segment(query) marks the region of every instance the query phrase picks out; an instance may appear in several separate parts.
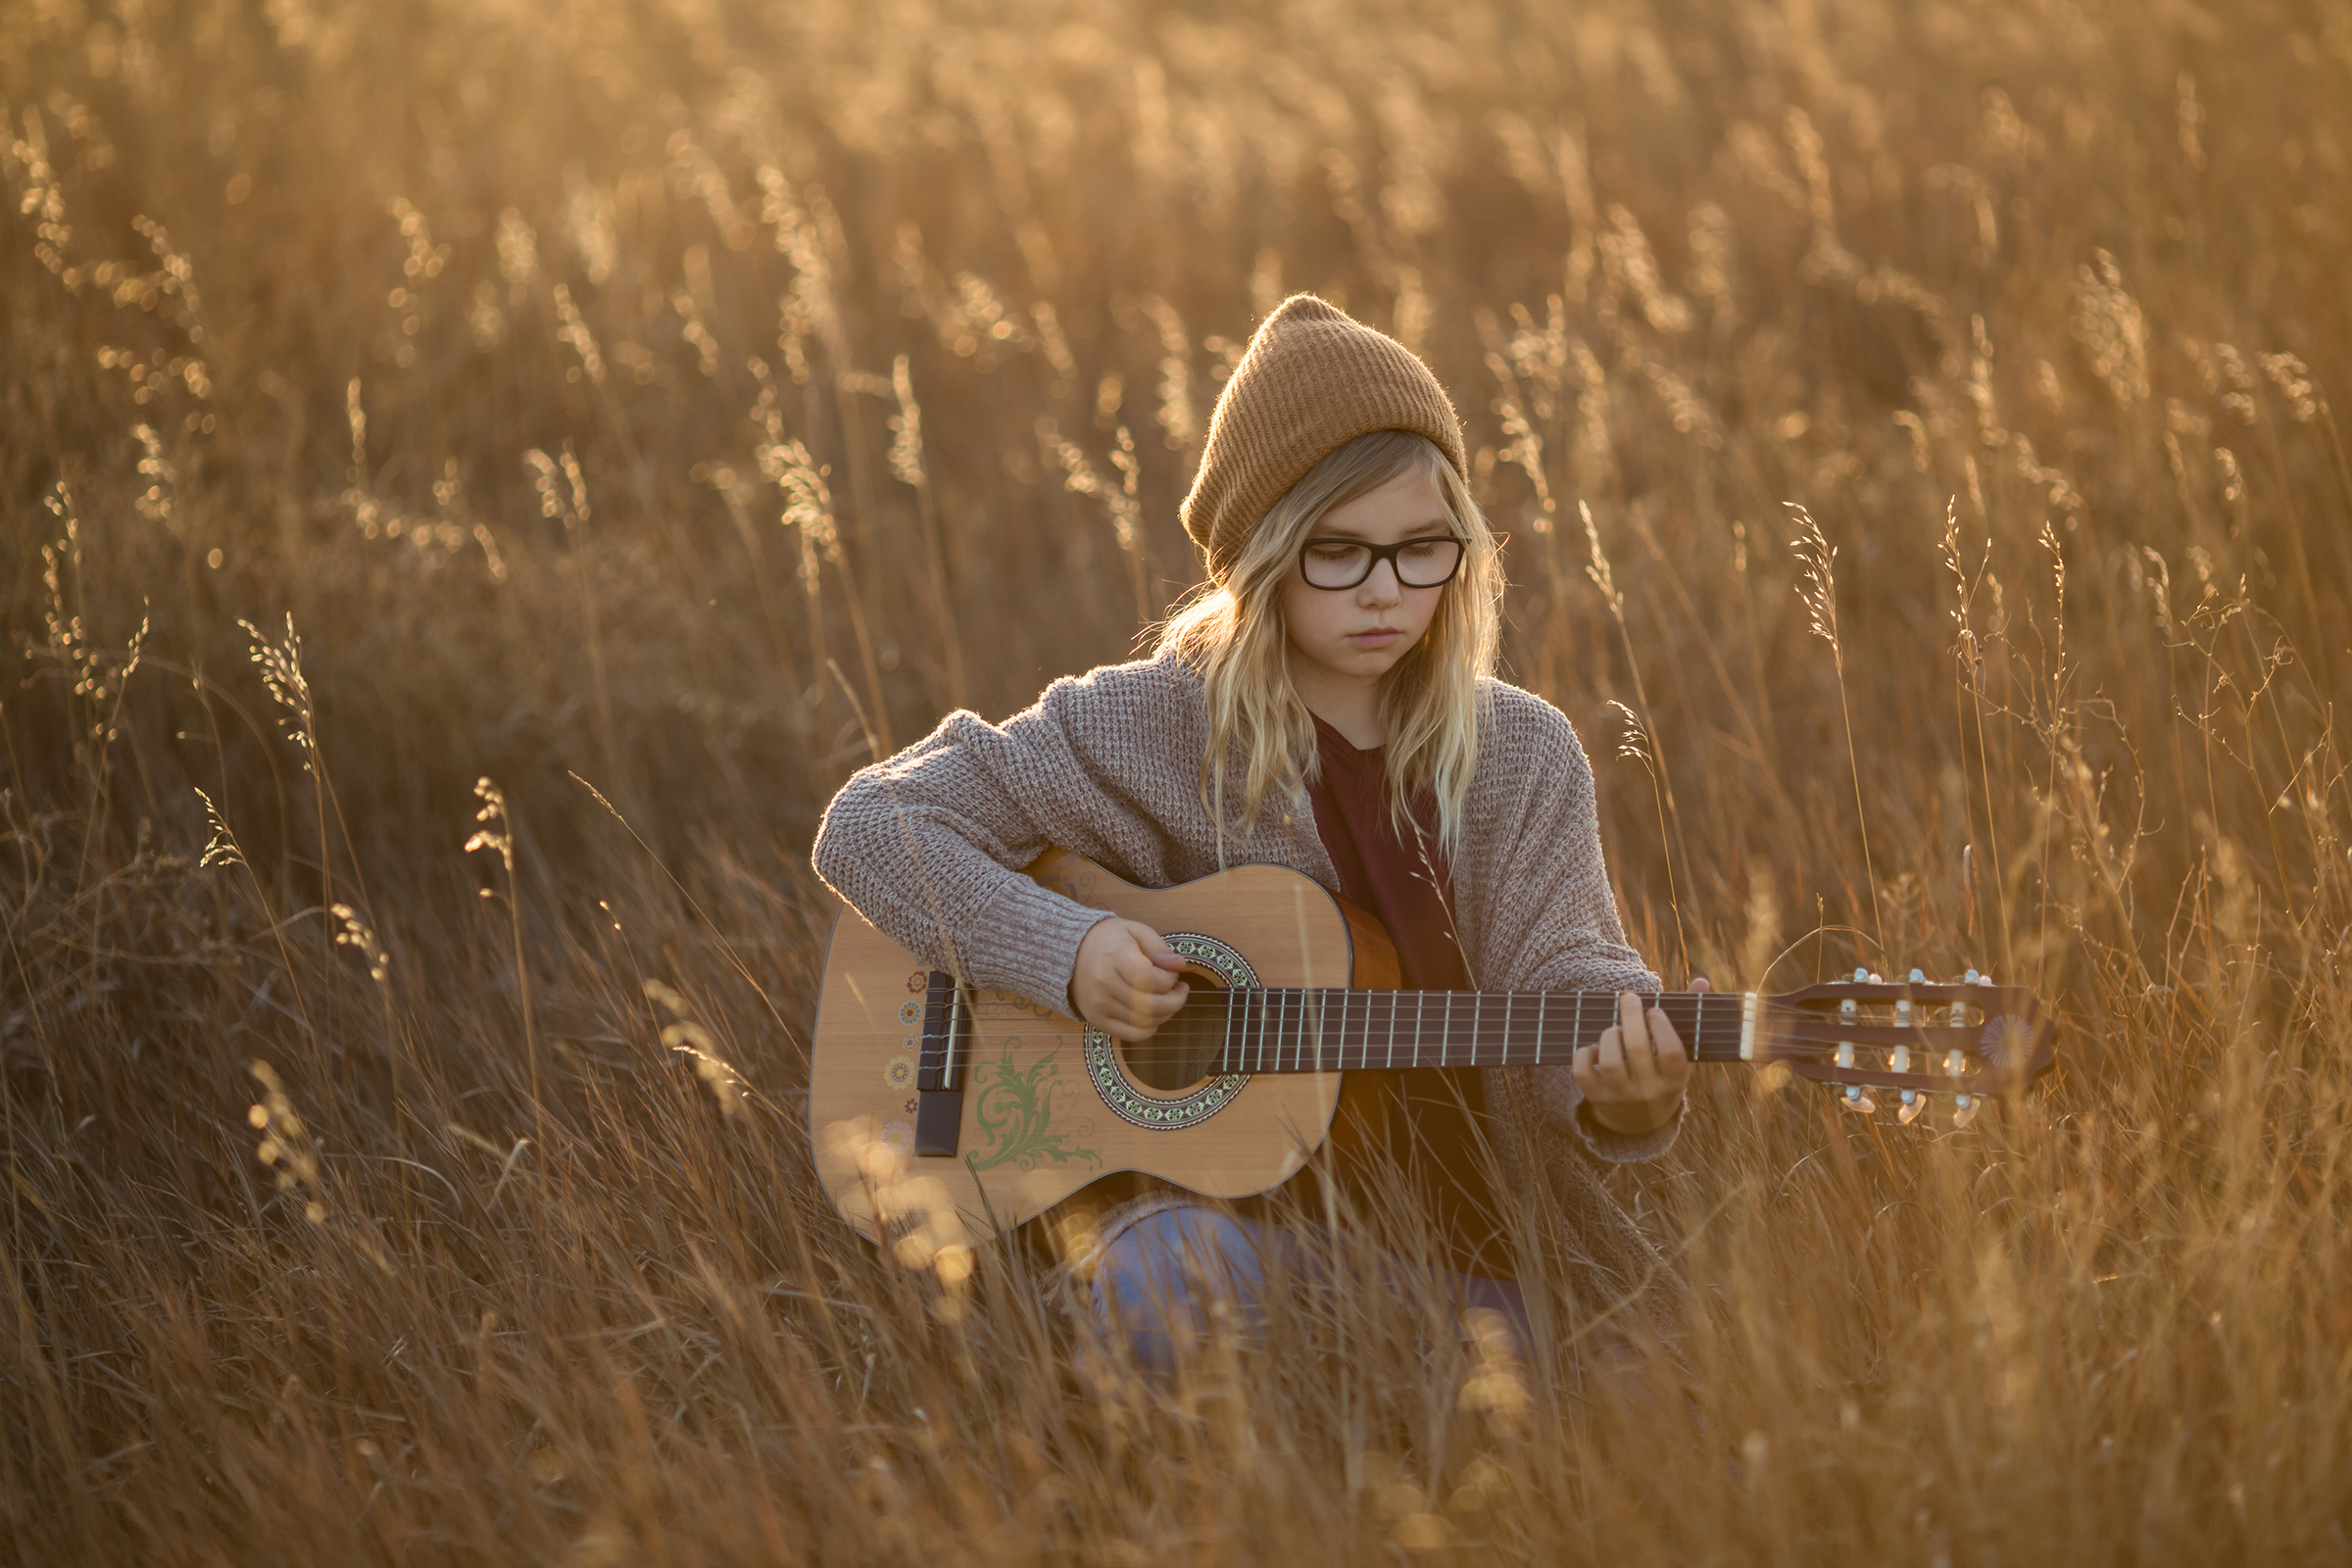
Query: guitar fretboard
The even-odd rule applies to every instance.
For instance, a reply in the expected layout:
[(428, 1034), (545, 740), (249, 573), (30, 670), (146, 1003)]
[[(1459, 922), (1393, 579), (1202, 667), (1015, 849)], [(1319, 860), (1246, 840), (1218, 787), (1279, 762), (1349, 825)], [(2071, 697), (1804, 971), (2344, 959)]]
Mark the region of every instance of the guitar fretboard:
[[(1507, 993), (1291, 988), (1213, 991), (1194, 996), (1147, 1043), (1123, 1049), (1127, 1057), (1180, 1054), (1208, 1072), (1249, 1074), (1403, 1068), (1567, 1064), (1578, 1047), (1594, 1044), (1618, 1019), (1618, 992)], [(1749, 1000), (1739, 993), (1641, 993), (1644, 1006), (1659, 1006), (1696, 1060), (1739, 1060)]]

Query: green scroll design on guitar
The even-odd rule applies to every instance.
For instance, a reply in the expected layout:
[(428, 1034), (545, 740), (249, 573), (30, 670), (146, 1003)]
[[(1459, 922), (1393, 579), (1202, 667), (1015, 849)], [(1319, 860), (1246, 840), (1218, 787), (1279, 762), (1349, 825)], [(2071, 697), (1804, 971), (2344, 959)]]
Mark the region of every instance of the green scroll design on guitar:
[(966, 1164), (974, 1173), (1009, 1164), (1026, 1173), (1044, 1163), (1066, 1164), (1078, 1161), (1101, 1165), (1100, 1153), (1075, 1142), (1093, 1132), (1089, 1120), (1056, 1130), (1054, 1125), (1054, 1102), (1061, 1072), (1049, 1051), (1024, 1063), (1015, 1058), (1020, 1037), (1006, 1037), (998, 1062), (975, 1065), (974, 1078), (979, 1087), (972, 1119), (985, 1145), (966, 1153)]

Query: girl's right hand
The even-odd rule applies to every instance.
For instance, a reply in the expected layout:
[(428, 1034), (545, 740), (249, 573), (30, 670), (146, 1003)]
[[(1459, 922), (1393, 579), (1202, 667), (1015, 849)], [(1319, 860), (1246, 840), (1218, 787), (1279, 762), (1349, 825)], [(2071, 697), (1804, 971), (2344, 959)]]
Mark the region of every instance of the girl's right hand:
[(1070, 998), (1082, 1020), (1121, 1043), (1133, 1044), (1147, 1039), (1177, 1010), (1189, 995), (1189, 984), (1181, 975), (1185, 961), (1147, 924), (1114, 916), (1097, 922), (1081, 941), (1069, 986)]

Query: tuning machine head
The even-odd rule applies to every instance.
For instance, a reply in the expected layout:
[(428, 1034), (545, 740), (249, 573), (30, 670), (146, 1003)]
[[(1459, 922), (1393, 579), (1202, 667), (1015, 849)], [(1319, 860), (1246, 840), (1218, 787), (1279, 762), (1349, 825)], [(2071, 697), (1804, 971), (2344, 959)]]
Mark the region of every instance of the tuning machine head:
[(1912, 967), (1898, 981), (1859, 966), (1846, 977), (1770, 1000), (1775, 1013), (1772, 1042), (1756, 1058), (1784, 1060), (1798, 1074), (1832, 1086), (1846, 1110), (1872, 1112), (1886, 1090), (1895, 1092), (1899, 1119), (1907, 1125), (1923, 1118), (1933, 1094), (1952, 1094), (1952, 1126), (1967, 1126), (1989, 1096), (2022, 1089), (2050, 1064), (2052, 1021), (2030, 992), (1997, 986), (1990, 976), (1971, 967), (1957, 983), (1931, 982), (1923, 968)]

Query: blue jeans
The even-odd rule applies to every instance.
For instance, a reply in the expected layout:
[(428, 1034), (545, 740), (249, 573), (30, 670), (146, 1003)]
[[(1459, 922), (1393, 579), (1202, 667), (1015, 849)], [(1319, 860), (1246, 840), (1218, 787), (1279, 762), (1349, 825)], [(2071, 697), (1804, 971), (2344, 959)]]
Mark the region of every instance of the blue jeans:
[[(1119, 1233), (1098, 1261), (1092, 1281), (1092, 1304), (1106, 1333), (1125, 1341), (1140, 1365), (1163, 1375), (1176, 1369), (1178, 1336), (1197, 1338), (1208, 1331), (1210, 1299), (1221, 1298), (1234, 1309), (1236, 1322), (1254, 1338), (1262, 1331), (1270, 1273), (1297, 1283), (1325, 1283), (1329, 1271), (1303, 1253), (1298, 1237), (1290, 1231), (1207, 1206), (1184, 1205), (1152, 1213)], [(1377, 1288), (1396, 1290), (1423, 1280), (1465, 1309), (1484, 1308), (1500, 1314), (1515, 1337), (1520, 1354), (1533, 1343), (1527, 1309), (1517, 1282), (1493, 1280), (1413, 1265), (1383, 1254), (1377, 1264)]]

